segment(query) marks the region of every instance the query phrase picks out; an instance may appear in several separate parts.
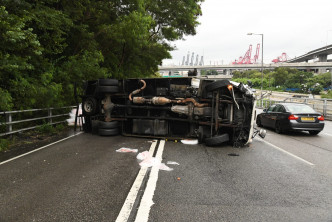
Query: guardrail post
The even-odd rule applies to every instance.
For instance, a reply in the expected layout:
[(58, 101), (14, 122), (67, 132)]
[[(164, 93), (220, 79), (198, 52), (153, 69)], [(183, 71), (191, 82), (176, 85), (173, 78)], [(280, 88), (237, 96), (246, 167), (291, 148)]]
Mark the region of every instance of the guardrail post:
[(12, 115), (13, 114), (9, 113), (4, 114), (6, 115), (6, 121), (7, 129), (7, 133), (12, 131), (12, 123), (11, 125), (12, 119)]
[(327, 116), (327, 99), (324, 99), (323, 110), (323, 115), (326, 116)]
[(52, 124), (52, 109), (50, 108), (48, 109), (48, 113), (49, 119), (48, 117), (49, 123), (50, 124)]

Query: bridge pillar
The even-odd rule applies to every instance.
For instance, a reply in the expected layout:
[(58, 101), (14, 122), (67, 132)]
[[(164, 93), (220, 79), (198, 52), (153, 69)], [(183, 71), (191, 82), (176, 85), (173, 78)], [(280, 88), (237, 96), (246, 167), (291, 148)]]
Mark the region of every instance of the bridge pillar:
[(317, 57), (319, 58), (319, 62), (327, 62), (327, 54), (321, 54)]
[[(319, 55), (318, 56), (319, 62), (327, 62), (327, 54), (321, 54)], [(328, 72), (327, 71), (327, 69), (325, 68), (319, 68), (318, 73), (319, 74)]]
[(169, 72), (169, 76), (173, 76), (174, 74), (174, 70), (170, 70)]
[(197, 77), (201, 77), (201, 70), (199, 69), (197, 69)]

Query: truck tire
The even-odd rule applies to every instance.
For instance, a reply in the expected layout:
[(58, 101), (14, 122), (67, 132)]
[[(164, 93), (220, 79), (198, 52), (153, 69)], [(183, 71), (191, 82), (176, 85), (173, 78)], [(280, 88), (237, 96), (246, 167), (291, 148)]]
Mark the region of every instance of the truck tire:
[(205, 144), (208, 146), (216, 146), (229, 141), (229, 134), (225, 133), (225, 134), (220, 135), (209, 138), (205, 138)]
[(98, 86), (97, 89), (98, 92), (101, 93), (118, 93), (119, 91), (119, 87), (117, 86)]
[(116, 79), (99, 79), (99, 86), (118, 86), (118, 80)]
[(229, 80), (218, 80), (220, 81), (213, 82), (205, 86), (206, 91), (209, 92), (217, 90), (230, 84)]
[(119, 124), (119, 122), (117, 121), (113, 121), (109, 122), (99, 121), (99, 125), (98, 123), (100, 129), (111, 129), (118, 128)]
[(88, 116), (94, 115), (96, 113), (97, 109), (97, 101), (94, 97), (88, 96), (90, 97), (85, 98), (82, 103), (83, 113)]
[(108, 129), (103, 129), (99, 128), (98, 132), (100, 136), (114, 136), (119, 134), (119, 130), (118, 128)]

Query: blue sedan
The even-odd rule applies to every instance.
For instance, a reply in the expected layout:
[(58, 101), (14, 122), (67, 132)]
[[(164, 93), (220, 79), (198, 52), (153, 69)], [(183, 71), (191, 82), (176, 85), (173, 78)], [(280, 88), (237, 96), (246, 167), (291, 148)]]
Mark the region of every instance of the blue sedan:
[(263, 112), (258, 115), (256, 121), (257, 126), (262, 127), (267, 127), (274, 128), (277, 133), (282, 133), (288, 131), (308, 131), (312, 135), (316, 135), (322, 131), (324, 127), (324, 116), (317, 112), (312, 108), (306, 104), (288, 103), (281, 103), (272, 105), (267, 109), (264, 109)]

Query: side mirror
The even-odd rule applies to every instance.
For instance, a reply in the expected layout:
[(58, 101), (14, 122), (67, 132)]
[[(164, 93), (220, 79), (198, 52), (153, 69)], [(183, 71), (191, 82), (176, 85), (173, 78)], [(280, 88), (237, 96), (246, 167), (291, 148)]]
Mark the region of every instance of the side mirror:
[(259, 130), (259, 135), (261, 138), (265, 138), (266, 134), (266, 130), (262, 129)]

